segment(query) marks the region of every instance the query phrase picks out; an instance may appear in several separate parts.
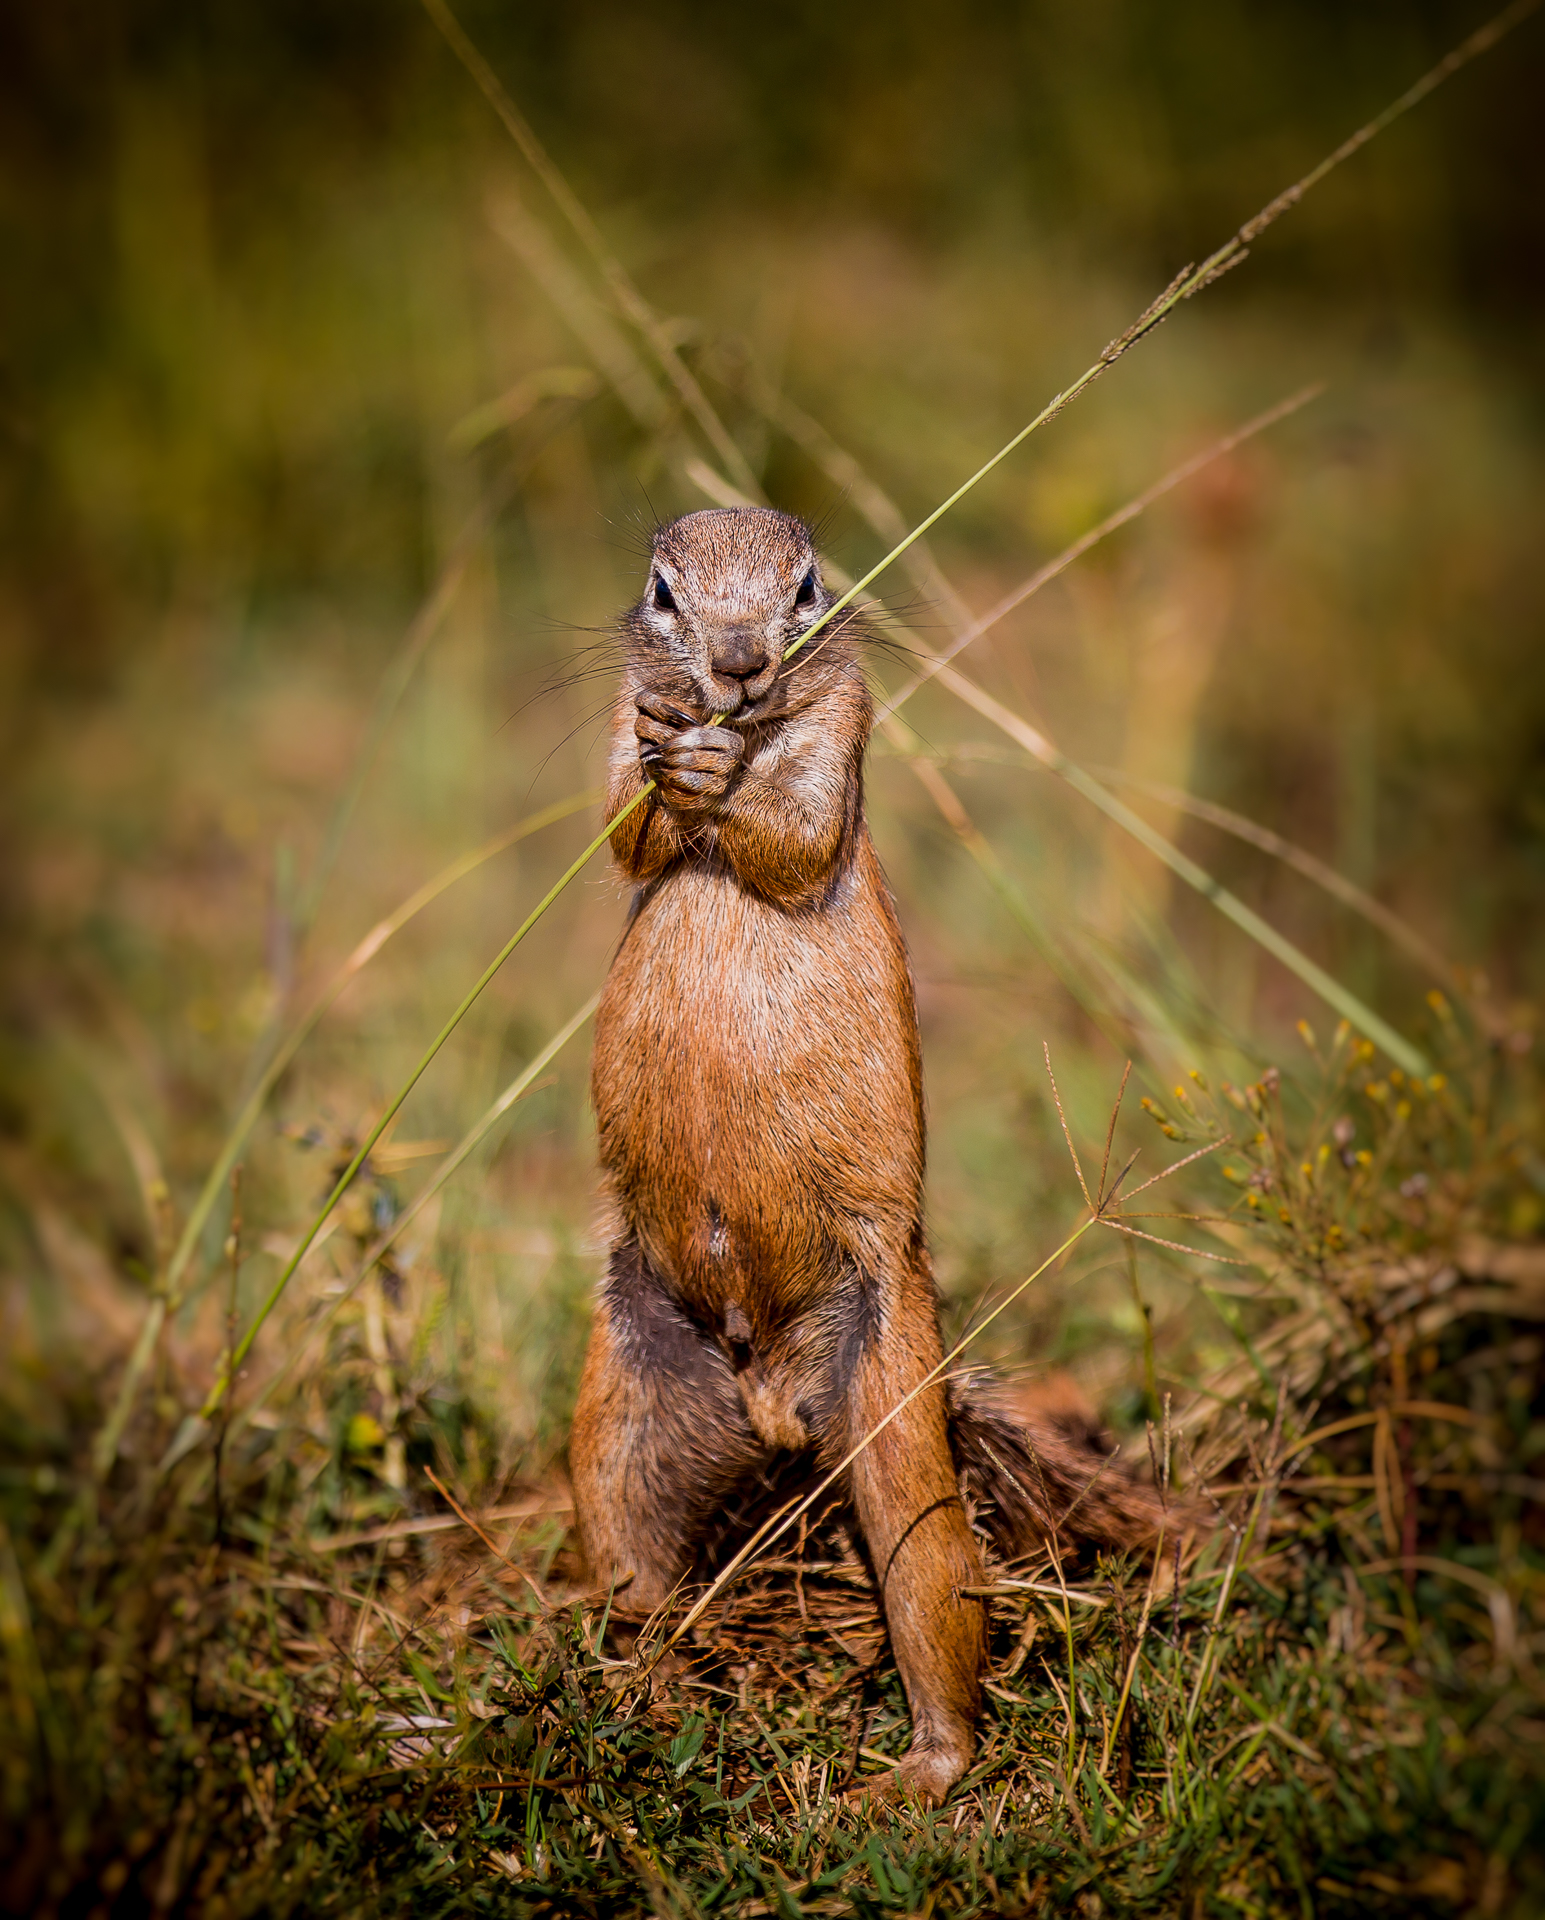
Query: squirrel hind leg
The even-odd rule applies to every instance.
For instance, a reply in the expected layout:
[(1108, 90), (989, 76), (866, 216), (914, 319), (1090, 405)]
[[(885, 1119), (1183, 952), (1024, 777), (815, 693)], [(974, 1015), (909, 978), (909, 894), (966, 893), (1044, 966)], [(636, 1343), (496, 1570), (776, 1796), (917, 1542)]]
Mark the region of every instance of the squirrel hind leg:
[(951, 1448), (957, 1467), (999, 1554), (1006, 1560), (1018, 1559), (1058, 1540), (1063, 1547), (1081, 1543), (1116, 1550), (1142, 1550), (1154, 1547), (1161, 1533), (1193, 1528), (1197, 1518), (1188, 1508), (1135, 1479), (1114, 1459), (1102, 1429), (1080, 1413), (1017, 1413), (975, 1392), (952, 1392), (948, 1418)]
[(594, 1583), (618, 1585), (617, 1610), (623, 1616), (643, 1617), (662, 1603), (687, 1569), (709, 1517), (766, 1452), (749, 1425), (730, 1365), (715, 1343), (683, 1312), (632, 1239), (616, 1244), (597, 1301), (571, 1435), (569, 1454), (578, 1529)]
[(823, 1452), (835, 1454), (868, 1435), (868, 1443), (848, 1468), (851, 1494), (879, 1586), (890, 1639), (913, 1717), (913, 1742), (891, 1781), (880, 1786), (866, 1781), (863, 1790), (939, 1803), (971, 1762), (986, 1652), (985, 1609), (978, 1591), (984, 1579), (979, 1547), (969, 1524), (949, 1451), (942, 1384), (922, 1385), (941, 1350), (931, 1289), (920, 1275), (913, 1284), (892, 1284), (887, 1312), (864, 1325), (844, 1370), (845, 1394), (822, 1439)]

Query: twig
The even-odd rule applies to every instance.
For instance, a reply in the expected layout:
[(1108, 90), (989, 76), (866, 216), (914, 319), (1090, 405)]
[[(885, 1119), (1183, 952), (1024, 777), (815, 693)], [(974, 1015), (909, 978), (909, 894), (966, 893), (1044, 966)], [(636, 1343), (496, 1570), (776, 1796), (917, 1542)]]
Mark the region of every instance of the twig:
[[(468, 1523), (458, 1516), (432, 1515), (396, 1522), (358, 1532), (311, 1536), (308, 1543), (312, 1551), (318, 1553), (344, 1552), (361, 1546), (378, 1544), (456, 1529)], [(562, 1516), (572, 1513), (571, 1505), (548, 1503), (537, 1505), (528, 1504), (497, 1508), (484, 1515), (486, 1522), (497, 1522)]]
[(1017, 1592), (1026, 1592), (1046, 1597), (1061, 1598), (1064, 1602), (1073, 1601), (1099, 1610), (1109, 1604), (1108, 1599), (1064, 1586), (1056, 1586), (1043, 1582), (1005, 1578), (990, 1586), (961, 1588), (960, 1592), (971, 1597), (990, 1598)]
[(515, 1563), (497, 1546), (478, 1522), (471, 1518), (432, 1469), (426, 1466), (425, 1475), (451, 1507), (456, 1516), (513, 1572), (526, 1582), (544, 1615), (552, 1612), (552, 1605), (540, 1586), (528, 1571)]
[(1214, 1262), (1248, 1268), (1258, 1263), (1252, 1261), (1224, 1255), (1152, 1234), (1129, 1225), (1119, 1218), (1109, 1218), (1101, 1223), (1114, 1230), (1164, 1248)]

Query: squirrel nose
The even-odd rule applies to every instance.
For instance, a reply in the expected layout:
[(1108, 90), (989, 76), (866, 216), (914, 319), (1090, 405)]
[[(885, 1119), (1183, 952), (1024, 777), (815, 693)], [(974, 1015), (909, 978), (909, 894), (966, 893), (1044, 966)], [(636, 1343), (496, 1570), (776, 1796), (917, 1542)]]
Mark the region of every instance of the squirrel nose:
[(742, 631), (732, 631), (719, 638), (712, 649), (710, 665), (715, 676), (748, 681), (765, 671), (769, 657), (765, 643), (761, 638)]

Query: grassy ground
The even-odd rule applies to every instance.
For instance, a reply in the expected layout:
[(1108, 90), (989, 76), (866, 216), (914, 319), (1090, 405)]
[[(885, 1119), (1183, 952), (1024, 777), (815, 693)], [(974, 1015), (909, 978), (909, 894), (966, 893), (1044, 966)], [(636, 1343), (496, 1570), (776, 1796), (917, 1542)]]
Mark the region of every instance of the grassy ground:
[[(166, 1421), (140, 1421), (140, 1459), (80, 1512), (68, 1463), (34, 1455), (7, 1475), (3, 1584), (12, 1723), (4, 1791), (18, 1839), (4, 1891), (13, 1912), (1003, 1913), (1532, 1912), (1542, 1892), (1534, 1840), (1544, 1808), (1536, 1663), (1545, 1562), (1538, 1455), (1545, 1258), (1504, 1234), (1538, 1122), (1532, 1083), (1495, 1084), (1493, 1055), (1452, 1017), (1442, 1085), (1393, 1088), (1346, 1039), (1308, 1111), (1267, 1080), (1216, 1106), (1196, 1087), (1160, 1124), (1202, 1140), (1235, 1123), (1210, 1195), (1256, 1237), (1259, 1278), (1227, 1296), (1243, 1357), (1183, 1419), (1166, 1413), (1148, 1436), (1159, 1478), (1211, 1503), (1216, 1525), (1157, 1566), (1046, 1557), (993, 1575), (993, 1666), (977, 1764), (942, 1811), (877, 1810), (860, 1793), (905, 1748), (909, 1725), (869, 1577), (838, 1502), (726, 1591), (664, 1668), (621, 1657), (573, 1556), (563, 1484), (539, 1447), (501, 1463), (498, 1411), (454, 1395), (427, 1355), (434, 1329), (397, 1275), (370, 1284), (280, 1391), (162, 1475), (150, 1465), (172, 1435)], [(722, 1551), (801, 1484), (793, 1466), (727, 1521)]]
[[(458, 1030), (297, 1269), (216, 1418), (192, 1420), (335, 1178), (479, 969), (592, 832), (596, 724), (615, 670), (605, 622), (636, 585), (639, 525), (705, 499), (688, 460), (719, 459), (583, 262), (512, 218), (510, 161), (456, 121), (395, 122), (376, 166), (311, 122), (242, 201), (179, 89), (132, 75), (114, 97), (111, 273), (95, 283), (105, 347), (41, 327), (26, 415), (34, 554), (14, 554), (6, 775), (0, 1130), (0, 1638), (8, 1696), (0, 1905), (22, 1913), (1433, 1913), (1530, 1914), (1540, 1907), (1545, 1142), (1534, 1041), (1540, 960), (1536, 446), (1516, 367), (1442, 306), (1286, 279), (1196, 302), (939, 532), (939, 571), (896, 580), (874, 682), (892, 692), (956, 619), (947, 581), (979, 610), (1216, 436), (1313, 379), (1329, 393), (1199, 472), (963, 657), (1002, 706), (1030, 717), (1423, 1052), (1420, 1072), (1369, 1050), (1291, 973), (946, 688), (927, 688), (871, 756), (868, 808), (913, 950), (929, 1070), (931, 1230), (949, 1330), (974, 1326), (1081, 1217), (1043, 1047), (1086, 1167), (1098, 1165), (1124, 1060), (1135, 1062), (1113, 1149), (1140, 1180), (1205, 1145), (1214, 1150), (1144, 1196), (1143, 1239), (1093, 1229), (971, 1351), (1041, 1391), (1070, 1375), (1107, 1415), (1129, 1460), (1213, 1515), (1154, 1568), (1059, 1556), (994, 1572), (993, 1665), (977, 1766), (937, 1814), (863, 1802), (909, 1735), (870, 1580), (839, 1504), (763, 1557), (653, 1673), (628, 1660), (574, 1557), (561, 1452), (596, 1267), (583, 1038), (543, 1055), (603, 973), (623, 902), (595, 868), (542, 923)], [(826, 518), (826, 548), (854, 573), (1129, 320), (1153, 288), (1003, 207), (940, 237), (849, 198), (697, 222), (622, 203), (606, 219), (669, 321), (664, 329), (769, 495)], [(1394, 164), (1290, 253), (1421, 231), (1434, 169)], [(800, 1481), (792, 1467), (731, 1517), (702, 1574)], [(1197, 793), (1280, 834), (1274, 857), (1194, 810)], [(440, 874), (445, 887), (366, 950), (358, 943)], [(1328, 892), (1303, 848), (1364, 891)]]

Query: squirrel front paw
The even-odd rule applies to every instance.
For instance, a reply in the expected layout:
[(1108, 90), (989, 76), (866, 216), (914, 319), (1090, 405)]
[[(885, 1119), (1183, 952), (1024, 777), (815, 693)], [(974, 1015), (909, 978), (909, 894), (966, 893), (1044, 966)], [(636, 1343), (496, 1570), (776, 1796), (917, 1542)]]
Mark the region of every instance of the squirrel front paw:
[(731, 728), (699, 724), (666, 697), (648, 692), (638, 694), (635, 732), (639, 742), (639, 760), (646, 777), (655, 780), (668, 806), (680, 812), (707, 812), (721, 803), (741, 766), (745, 751), (745, 737)]

